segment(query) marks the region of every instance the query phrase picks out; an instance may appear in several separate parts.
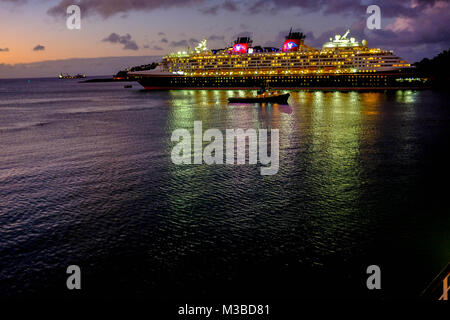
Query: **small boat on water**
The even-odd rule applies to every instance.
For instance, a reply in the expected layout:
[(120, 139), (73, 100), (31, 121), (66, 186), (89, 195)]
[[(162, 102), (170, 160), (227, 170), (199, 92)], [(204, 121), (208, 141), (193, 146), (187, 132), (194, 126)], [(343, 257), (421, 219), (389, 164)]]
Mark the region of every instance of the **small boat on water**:
[(86, 75), (82, 74), (72, 75), (60, 73), (58, 76), (59, 79), (77, 79), (86, 78)]
[(257, 96), (249, 97), (234, 97), (228, 98), (229, 103), (272, 103), (287, 104), (288, 99), (290, 95), (288, 92), (284, 94), (277, 91), (267, 91), (263, 88), (259, 90)]

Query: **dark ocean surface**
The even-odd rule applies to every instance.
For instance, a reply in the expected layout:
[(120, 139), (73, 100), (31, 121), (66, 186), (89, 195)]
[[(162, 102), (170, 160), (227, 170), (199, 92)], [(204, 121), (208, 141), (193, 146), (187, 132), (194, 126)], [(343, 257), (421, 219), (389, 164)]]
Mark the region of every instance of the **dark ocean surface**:
[[(345, 92), (292, 92), (288, 106), (268, 105), (228, 105), (226, 99), (239, 91), (176, 91), (144, 92), (135, 82), (132, 89), (123, 89), (124, 83), (79, 83), (75, 80), (19, 79), (0, 81), (0, 297), (131, 297), (236, 299), (243, 298), (396, 298), (417, 297), (450, 259), (449, 159), (450, 117), (450, 93), (431, 91)], [(280, 130), (280, 169), (275, 176), (261, 176), (260, 165), (174, 165), (171, 160), (171, 133), (178, 128), (193, 130), (194, 120), (203, 121), (203, 129), (267, 128)], [(80, 265), (82, 273), (82, 291), (73, 292), (66, 289), (66, 268), (72, 264)], [(380, 265), (382, 290), (374, 292), (366, 289), (366, 268), (371, 264)]]

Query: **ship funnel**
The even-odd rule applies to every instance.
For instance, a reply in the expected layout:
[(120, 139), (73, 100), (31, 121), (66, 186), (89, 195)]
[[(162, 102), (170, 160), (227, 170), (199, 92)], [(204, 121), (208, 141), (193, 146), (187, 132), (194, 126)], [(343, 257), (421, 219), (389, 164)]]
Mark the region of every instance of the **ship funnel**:
[(236, 41), (234, 41), (233, 49), (233, 53), (247, 53), (249, 48), (252, 44), (252, 39), (249, 37), (238, 37)]
[(289, 52), (298, 51), (299, 49), (303, 44), (303, 42), (306, 36), (301, 32), (292, 32), (292, 27), (289, 33), (285, 38), (285, 41), (282, 48), (282, 52)]

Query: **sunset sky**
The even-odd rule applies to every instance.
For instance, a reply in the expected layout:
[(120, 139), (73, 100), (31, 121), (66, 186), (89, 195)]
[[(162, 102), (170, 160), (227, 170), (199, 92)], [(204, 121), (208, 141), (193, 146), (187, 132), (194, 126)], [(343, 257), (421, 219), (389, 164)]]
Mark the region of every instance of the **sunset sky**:
[[(318, 48), (336, 33), (343, 33), (347, 27), (357, 39), (368, 39), (368, 45), (392, 50), (412, 63), (424, 57), (432, 57), (441, 51), (450, 47), (450, 1), (433, 1), (405, 0), (401, 1), (349, 0), (252, 0), (248, 1), (220, 0), (177, 0), (171, 1), (147, 0), (0, 0), (0, 77), (33, 76), (48, 76), (56, 71), (51, 68), (60, 68), (62, 62), (57, 60), (65, 60), (66, 69), (95, 74), (107, 73), (122, 66), (111, 65), (103, 69), (98, 66), (103, 57), (123, 57), (120, 64), (140, 64), (147, 56), (150, 61), (171, 51), (178, 51), (206, 37), (210, 39), (208, 43), (210, 48), (228, 46), (238, 35), (250, 31), (255, 44), (275, 46), (281, 46), (285, 33), (292, 27), (307, 34), (306, 43)], [(371, 4), (378, 4), (381, 9), (382, 25), (380, 30), (370, 30), (366, 28), (366, 7)], [(81, 30), (69, 30), (66, 26), (66, 7), (71, 4), (79, 4), (81, 8)]]

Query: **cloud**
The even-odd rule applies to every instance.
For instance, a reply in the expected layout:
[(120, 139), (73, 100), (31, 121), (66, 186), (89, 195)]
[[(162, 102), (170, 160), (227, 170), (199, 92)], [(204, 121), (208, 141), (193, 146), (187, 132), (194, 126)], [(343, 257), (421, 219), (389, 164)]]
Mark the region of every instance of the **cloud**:
[(70, 0), (60, 0), (58, 4), (48, 9), (47, 13), (52, 16), (66, 16), (66, 8), (72, 4), (76, 4), (80, 6), (84, 16), (95, 15), (99, 15), (104, 18), (108, 18), (117, 14), (135, 11), (150, 11), (158, 9), (166, 9), (176, 7), (186, 7), (195, 6), (204, 3), (206, 0), (172, 0), (168, 1), (162, 0), (118, 0), (114, 1), (110, 0), (80, 0), (76, 1)]
[(165, 36), (165, 33), (163, 32), (159, 32), (158, 35), (161, 36)]
[(152, 47), (149, 45), (144, 45), (143, 48), (148, 49), (152, 48), (150, 49), (160, 51), (164, 50), (164, 48), (157, 45), (153, 45)]
[(37, 45), (31, 50), (36, 51), (43, 51), (45, 50), (45, 46), (43, 46), (39, 44)]
[(316, 12), (322, 12), (327, 15), (330, 14), (342, 14), (346, 15), (350, 14), (355, 15), (359, 13), (359, 15), (365, 15), (367, 6), (374, 4), (380, 6), (383, 17), (389, 18), (396, 17), (415, 17), (420, 15), (422, 11), (434, 6), (438, 2), (445, 2), (449, 0), (374, 0), (368, 1), (346, 0), (258, 0), (247, 3), (247, 9), (251, 14), (284, 11), (291, 9), (301, 9), (302, 14)]
[(170, 46), (177, 47), (187, 47), (188, 45), (188, 44), (187, 40), (181, 40), (179, 41), (172, 41), (170, 44)]
[(439, 1), (432, 7), (428, 7), (419, 15), (407, 18), (399, 17), (394, 20), (394, 22), (379, 30), (370, 30), (366, 29), (364, 23), (360, 22), (357, 31), (364, 34), (370, 46), (379, 46), (387, 49), (394, 46), (397, 54), (405, 55), (410, 60), (419, 60), (425, 56), (431, 57), (444, 50), (450, 48), (450, 30), (448, 26), (448, 21), (450, 21), (450, 3)]
[(117, 43), (124, 45), (123, 48), (125, 50), (138, 50), (139, 48), (135, 41), (133, 40), (132, 39), (131, 35), (127, 33), (126, 35), (122, 36), (119, 35), (115, 33), (111, 33), (108, 37), (103, 39), (102, 41), (104, 42)]
[[(209, 2), (208, 0), (125, 0), (118, 0), (114, 1), (110, 0), (80, 0), (76, 1), (70, 0), (60, 0), (57, 4), (48, 9), (47, 14), (53, 16), (62, 17), (66, 17), (66, 8), (72, 4), (76, 4), (80, 6), (84, 16), (99, 15), (104, 18), (108, 18), (117, 14), (125, 13), (133, 11), (150, 11), (158, 9), (165, 9), (181, 7), (198, 7)], [(238, 10), (237, 4), (231, 0), (224, 0), (217, 4), (211, 5), (199, 10), (205, 14), (217, 14), (218, 10), (223, 10), (233, 12)], [(14, 0), (17, 1), (26, 1), (24, 0)]]
[(192, 38), (188, 40), (172, 41), (170, 44), (170, 46), (175, 47), (183, 47), (194, 46), (198, 44), (199, 42), (197, 39), (193, 38)]
[(169, 42), (166, 38), (163, 38), (159, 41), (163, 43), (168, 43)]
[[(158, 9), (166, 9), (180, 7), (197, 7), (204, 5), (207, 6), (199, 10), (206, 14), (216, 14), (221, 10), (234, 12), (244, 7), (247, 12), (256, 13), (264, 13), (282, 11), (296, 8), (301, 9), (302, 13), (321, 12), (325, 14), (350, 14), (354, 15), (361, 11), (361, 15), (365, 15), (365, 10), (368, 5), (374, 4), (379, 5), (382, 11), (382, 16), (387, 18), (410, 17), (416, 17), (421, 15), (422, 11), (432, 7), (441, 2), (448, 2), (448, 0), (330, 0), (253, 0), (245, 1), (245, 5), (238, 6), (235, 0), (222, 0), (217, 3), (208, 6), (209, 0), (111, 0), (59, 0), (56, 5), (49, 8), (47, 14), (54, 16), (66, 16), (66, 8), (72, 4), (76, 4), (80, 6), (84, 16), (95, 15), (99, 15), (106, 18), (119, 14), (135, 11), (150, 11)], [(0, 2), (12, 3), (19, 5), (25, 4), (30, 1), (24, 0), (0, 0)]]
[(215, 5), (202, 8), (200, 10), (203, 14), (207, 14), (216, 15), (221, 10), (232, 12), (238, 11), (238, 7), (236, 3), (230, 0), (225, 0), (224, 2), (216, 4)]
[(0, 52), (9, 52), (9, 48), (0, 48)]

